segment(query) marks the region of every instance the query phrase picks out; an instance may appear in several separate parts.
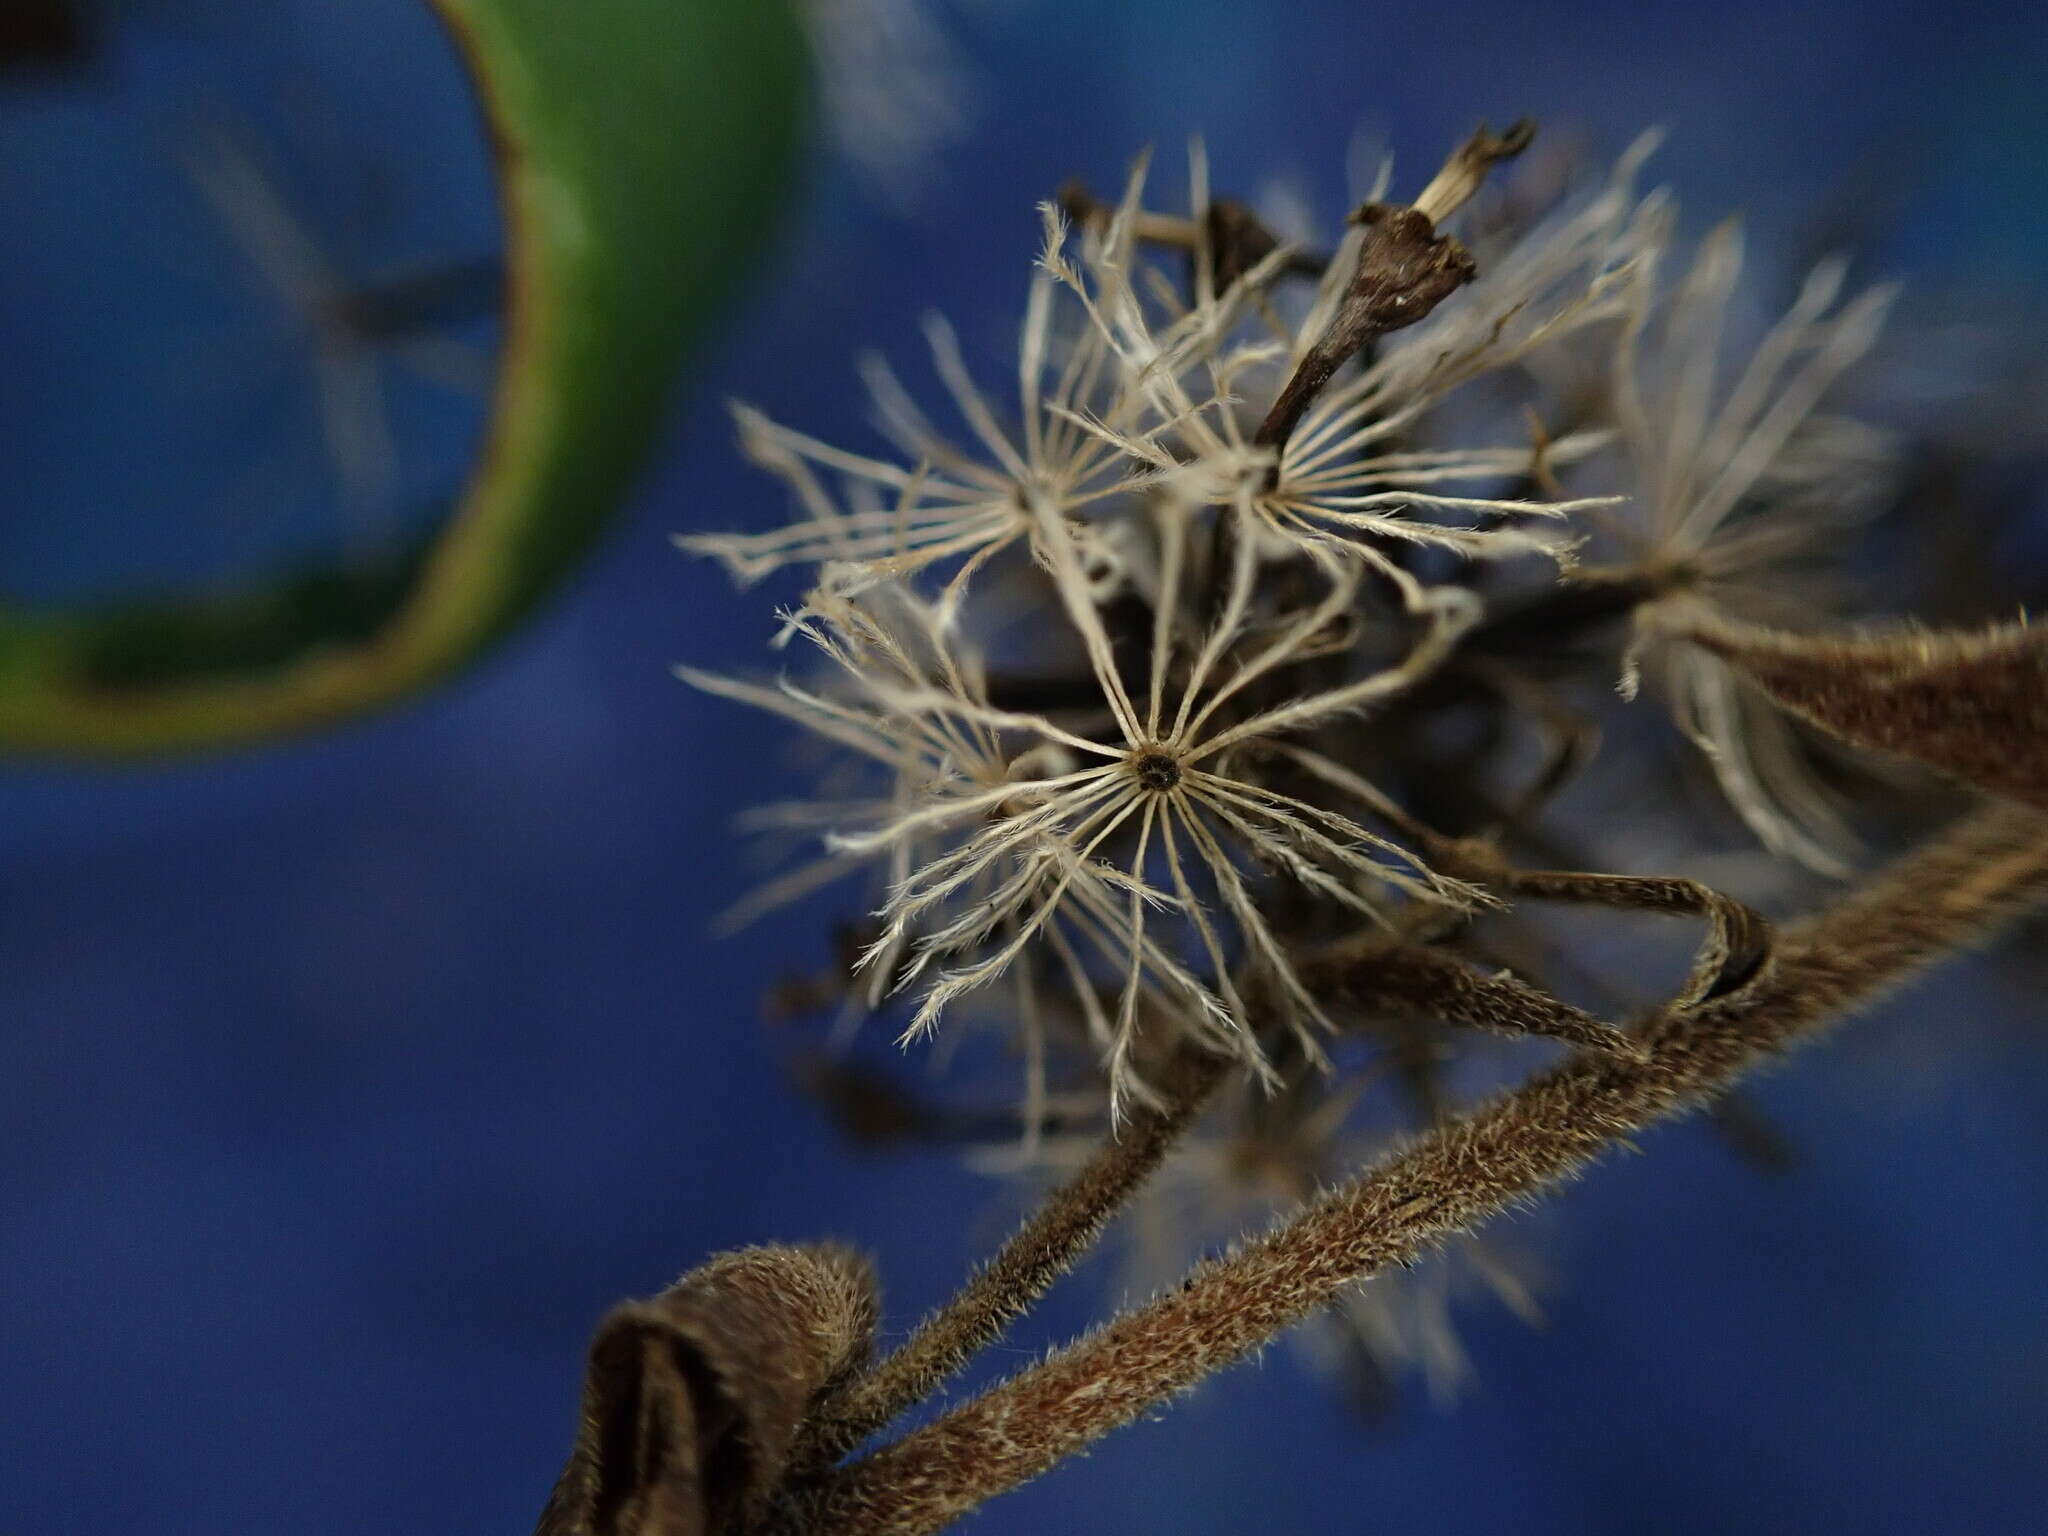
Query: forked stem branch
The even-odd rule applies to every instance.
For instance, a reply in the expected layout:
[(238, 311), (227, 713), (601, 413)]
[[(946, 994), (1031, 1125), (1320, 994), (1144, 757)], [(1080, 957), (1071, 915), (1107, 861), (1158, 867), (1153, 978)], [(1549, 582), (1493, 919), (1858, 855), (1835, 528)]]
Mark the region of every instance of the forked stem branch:
[(832, 1461), (930, 1395), (1003, 1332), (1069, 1270), (1190, 1125), (1225, 1072), (1225, 1061), (1186, 1049), (1157, 1084), (1160, 1107), (1138, 1111), (1117, 1135), (1112, 1133), (949, 1303), (929, 1317), (904, 1344), (815, 1411), (803, 1456), (814, 1463)]
[(812, 1536), (922, 1536), (1025, 1481), (1263, 1344), (1331, 1299), (1340, 1288), (1421, 1255), (1439, 1241), (1575, 1175), (1609, 1148), (1655, 1122), (1700, 1105), (1752, 1068), (1938, 958), (1980, 939), (1997, 923), (2048, 896), (2048, 815), (2000, 804), (1969, 815), (1835, 906), (1783, 931), (1775, 951), (1740, 987), (1697, 1004), (1652, 1014), (1636, 1031), (1646, 1059), (1581, 1055), (1436, 1132), (1309, 1206), (1271, 1234), (1196, 1269), (1182, 1286), (1100, 1328), (899, 1441), (794, 1493), (784, 1529)]

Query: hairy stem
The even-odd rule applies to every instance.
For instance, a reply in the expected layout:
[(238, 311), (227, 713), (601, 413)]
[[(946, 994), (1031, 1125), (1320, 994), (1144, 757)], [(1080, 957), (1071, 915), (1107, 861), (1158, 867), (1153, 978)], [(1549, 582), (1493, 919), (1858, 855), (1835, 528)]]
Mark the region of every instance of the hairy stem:
[(1259, 1346), (1330, 1300), (1341, 1287), (1418, 1256), (1438, 1241), (1572, 1176), (1616, 1143), (1658, 1120), (1703, 1103), (1754, 1066), (2048, 894), (2048, 816), (2003, 805), (1972, 814), (1832, 908), (1782, 932), (1776, 952), (1745, 985), (1697, 1005), (1654, 1014), (1637, 1031), (1647, 1059), (1580, 1056), (1417, 1142), (1352, 1183), (1331, 1192), (1269, 1235), (1199, 1268), (1182, 1285), (799, 1495), (794, 1524), (810, 1536), (921, 1536), (1025, 1481)]
[(1196, 1116), (1225, 1071), (1223, 1060), (1184, 1050), (1159, 1085), (1161, 1106), (1137, 1113), (1120, 1134), (1112, 1134), (950, 1302), (926, 1320), (905, 1343), (815, 1412), (806, 1453), (813, 1462), (833, 1460), (934, 1392), (1039, 1299), (1083, 1254), (1125, 1201), (1155, 1169)]

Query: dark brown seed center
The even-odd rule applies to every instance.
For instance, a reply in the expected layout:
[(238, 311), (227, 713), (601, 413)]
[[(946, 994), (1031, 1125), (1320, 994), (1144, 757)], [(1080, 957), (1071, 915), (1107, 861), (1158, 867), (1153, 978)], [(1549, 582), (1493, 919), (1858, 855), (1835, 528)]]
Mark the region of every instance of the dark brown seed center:
[(1132, 769), (1141, 786), (1151, 791), (1165, 793), (1177, 787), (1181, 779), (1181, 768), (1175, 757), (1158, 749), (1146, 749), (1135, 754), (1131, 760)]

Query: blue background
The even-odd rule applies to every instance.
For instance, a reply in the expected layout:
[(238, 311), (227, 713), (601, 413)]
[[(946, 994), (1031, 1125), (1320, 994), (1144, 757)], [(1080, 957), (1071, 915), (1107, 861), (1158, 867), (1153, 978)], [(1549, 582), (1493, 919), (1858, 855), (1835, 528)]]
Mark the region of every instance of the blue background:
[[(474, 674), (422, 703), (316, 740), (164, 769), (6, 771), (0, 800), (0, 1508), (19, 1531), (525, 1531), (567, 1444), (587, 1330), (607, 1305), (737, 1243), (837, 1235), (878, 1255), (895, 1329), (941, 1297), (1006, 1220), (999, 1190), (940, 1155), (852, 1157), (786, 1084), (783, 1039), (756, 1022), (765, 984), (825, 958), (827, 902), (721, 942), (706, 922), (749, 878), (728, 818), (799, 783), (779, 727), (671, 683), (667, 664), (757, 665), (767, 607), (667, 549), (671, 529), (763, 525), (777, 492), (737, 461), (718, 402), (735, 393), (832, 438), (861, 434), (851, 356), (877, 343), (911, 364), (917, 314), (936, 304), (993, 365), (1019, 305), (1037, 198), (1074, 172), (1107, 186), (1131, 149), (1204, 130), (1226, 188), (1296, 169), (1333, 209), (1353, 125), (1376, 125), (1414, 173), (1481, 115), (1573, 125), (1608, 153), (1653, 121), (1673, 129), (1657, 164), (1698, 226), (1742, 205), (1762, 260), (1799, 238), (1814, 202), (1867, 170), (1905, 205), (1865, 270), (2037, 304), (2048, 281), (2048, 157), (2039, 140), (2048, 31), (2025, 7), (1249, 4), (1015, 0), (954, 11), (976, 123), (931, 165), (906, 215), (821, 151), (767, 266), (698, 366), (661, 466), (613, 539), (567, 595)], [(1483, 1305), (1463, 1314), (1479, 1380), (1448, 1413), (1413, 1390), (1395, 1427), (1367, 1432), (1282, 1349), (978, 1516), (988, 1535), (1044, 1531), (1997, 1532), (2036, 1528), (2048, 1489), (2048, 1013), (2016, 971), (1954, 968), (1766, 1081), (1759, 1093), (1800, 1149), (1794, 1173), (1763, 1178), (1694, 1125), (1658, 1132), (1559, 1200), (1541, 1236), (1554, 1278), (1541, 1331)], [(0, 82), (0, 579), (9, 598), (78, 596), (271, 564), (343, 537), (292, 329), (163, 147), (197, 117), (231, 115), (277, 145), (298, 198), (359, 275), (411, 256), (468, 257), (495, 239), (487, 177), (455, 63), (410, 4), (136, 2), (109, 9), (108, 50), (87, 76)], [(481, 406), (393, 381), (405, 507), (456, 483)], [(1070, 1281), (994, 1362), (1011, 1366), (1101, 1311), (1114, 1282)]]

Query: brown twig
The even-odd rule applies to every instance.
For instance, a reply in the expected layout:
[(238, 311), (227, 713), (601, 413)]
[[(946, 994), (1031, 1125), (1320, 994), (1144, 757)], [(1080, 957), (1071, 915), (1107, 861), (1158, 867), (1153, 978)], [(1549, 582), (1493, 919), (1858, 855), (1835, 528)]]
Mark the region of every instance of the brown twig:
[(1708, 937), (1698, 951), (1690, 977), (1676, 1002), (1682, 1006), (1695, 1005), (1735, 991), (1748, 983), (1770, 956), (1771, 940), (1769, 925), (1751, 908), (1701, 883), (1684, 878), (1631, 876), (1571, 871), (1517, 871), (1508, 872), (1500, 888), (1515, 895), (1554, 901), (1606, 906), (1619, 909), (1701, 916), (1708, 920)]
[(1576, 1174), (1605, 1151), (1654, 1122), (1701, 1104), (1753, 1067), (2048, 894), (2048, 816), (2000, 805), (1970, 815), (1836, 906), (1783, 932), (1775, 955), (1744, 985), (1696, 1006), (1654, 1014), (1639, 1031), (1647, 1061), (1581, 1056), (1419, 1141), (1372, 1172), (1322, 1198), (1272, 1234), (1196, 1270), (1180, 1288), (1109, 1324), (903, 1439), (826, 1478), (784, 1507), (785, 1529), (813, 1536), (922, 1536), (1034, 1476), (1264, 1343), (1326, 1303), (1340, 1287), (1417, 1257), (1435, 1243)]

